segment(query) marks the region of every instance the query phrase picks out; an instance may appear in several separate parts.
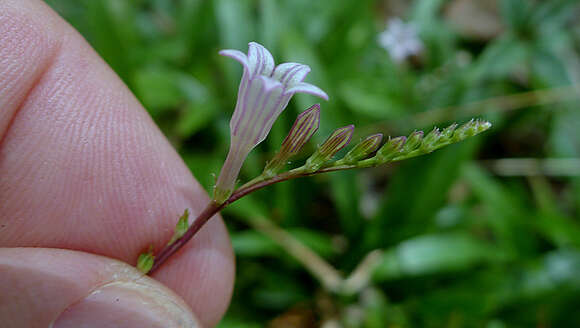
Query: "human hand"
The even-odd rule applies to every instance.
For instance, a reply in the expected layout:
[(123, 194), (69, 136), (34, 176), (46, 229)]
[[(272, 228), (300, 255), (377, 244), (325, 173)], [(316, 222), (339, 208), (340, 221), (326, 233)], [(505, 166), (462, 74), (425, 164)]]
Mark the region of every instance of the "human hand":
[(88, 45), (80, 35), (40, 0), (0, 0), (0, 248), (0, 327), (46, 327), (55, 322), (54, 327), (179, 327), (194, 326), (194, 315), (203, 326), (214, 326), (226, 310), (232, 290), (234, 274), (233, 256), (227, 232), (221, 219), (212, 220), (181, 250), (153, 275), (154, 280), (140, 274), (127, 263), (135, 264), (136, 257), (152, 243), (159, 250), (171, 236), (177, 219), (185, 208), (191, 208), (192, 218), (210, 201), (176, 153), (129, 90)]

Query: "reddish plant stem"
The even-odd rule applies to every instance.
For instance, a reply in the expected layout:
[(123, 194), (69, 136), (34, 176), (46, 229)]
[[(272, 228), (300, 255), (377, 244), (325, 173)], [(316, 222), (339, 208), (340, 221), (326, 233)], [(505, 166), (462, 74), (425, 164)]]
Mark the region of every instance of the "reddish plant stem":
[(261, 181), (249, 186), (241, 188), (235, 191), (225, 203), (226, 205), (231, 203), (255, 191), (273, 184), (297, 178), (309, 176), (322, 173), (351, 169), (357, 167), (352, 165), (346, 165), (342, 166), (339, 166), (323, 168), (315, 172), (301, 172), (289, 171), (269, 179)]
[(154, 263), (151, 269), (147, 274), (151, 275), (158, 269), (175, 253), (180, 249), (216, 214), (226, 206), (247, 195), (255, 191), (276, 183), (288, 180), (320, 173), (354, 168), (351, 166), (343, 166), (341, 167), (331, 167), (308, 173), (292, 171), (286, 172), (274, 177), (237, 190), (223, 203), (219, 204), (212, 200), (193, 222), (184, 235), (171, 244), (166, 246), (160, 253), (155, 256)]
[(189, 241), (209, 220), (212, 217), (222, 208), (226, 205), (224, 204), (218, 204), (213, 201), (211, 201), (206, 207), (198, 216), (183, 236), (178, 239), (173, 243), (167, 246), (157, 255), (155, 257), (154, 263), (151, 269), (148, 273), (150, 275), (154, 273), (169, 257), (175, 253)]

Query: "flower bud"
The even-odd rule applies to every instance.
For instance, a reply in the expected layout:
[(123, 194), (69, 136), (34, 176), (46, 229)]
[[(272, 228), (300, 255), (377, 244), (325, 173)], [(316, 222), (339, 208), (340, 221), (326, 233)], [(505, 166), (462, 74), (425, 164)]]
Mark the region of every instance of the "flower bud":
[(472, 119), (456, 130), (454, 134), (453, 139), (455, 142), (460, 141), (489, 129), (491, 127), (491, 123), (484, 121), (474, 120)]
[(328, 138), (315, 152), (306, 162), (305, 167), (308, 171), (313, 172), (317, 171), (339, 151), (349, 143), (354, 132), (354, 125), (347, 125), (349, 126), (342, 127), (334, 131)]
[(292, 156), (296, 155), (318, 129), (320, 120), (320, 104), (316, 104), (305, 111), (298, 115), (289, 133), (283, 142), (280, 149), (273, 159), (267, 163), (263, 174), (268, 177), (273, 176), (281, 170)]
[(453, 124), (446, 128), (441, 132), (442, 136), (442, 139), (446, 141), (450, 140), (452, 138), (456, 128), (458, 127), (458, 124), (454, 123)]
[(435, 127), (431, 132), (427, 134), (423, 140), (421, 147), (421, 149), (422, 149), (428, 152), (435, 150), (438, 146), (442, 137), (442, 134), (439, 129)]
[(407, 138), (405, 136), (402, 136), (390, 139), (378, 150), (378, 151), (375, 157), (377, 158), (379, 162), (383, 163), (401, 154), (401, 151), (406, 142)]
[(384, 136), (380, 133), (369, 136), (365, 139), (359, 143), (351, 150), (350, 150), (340, 162), (346, 164), (353, 164), (368, 157), (372, 153), (379, 147), (383, 137)]
[(416, 149), (421, 145), (423, 138), (424, 132), (422, 131), (416, 131), (412, 133), (408, 137), (407, 141), (403, 147), (402, 151), (403, 153), (407, 153), (412, 151)]
[(230, 149), (218, 177), (214, 191), (214, 200), (219, 203), (225, 202), (235, 188), (237, 178), (243, 163), (251, 150), (266, 138), (274, 122), (285, 108), (294, 94), (299, 93), (308, 93), (327, 100), (328, 96), (319, 88), (303, 81), (310, 70), (309, 66), (296, 63), (285, 63), (275, 66), (274, 59), (268, 50), (258, 43), (250, 42), (247, 55), (237, 50), (221, 50), (220, 54), (234, 59), (242, 64), (244, 69), (238, 92), (238, 99), (230, 123)]

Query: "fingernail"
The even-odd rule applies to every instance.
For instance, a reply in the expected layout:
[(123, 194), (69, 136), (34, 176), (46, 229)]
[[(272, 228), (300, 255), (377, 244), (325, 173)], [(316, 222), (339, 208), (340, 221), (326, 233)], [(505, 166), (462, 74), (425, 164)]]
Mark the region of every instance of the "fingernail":
[(81, 327), (85, 328), (132, 327), (168, 327), (201, 327), (186, 306), (177, 302), (175, 295), (168, 295), (165, 289), (146, 281), (125, 281), (110, 283), (94, 291), (84, 299), (66, 309), (54, 323), (52, 327), (57, 328)]

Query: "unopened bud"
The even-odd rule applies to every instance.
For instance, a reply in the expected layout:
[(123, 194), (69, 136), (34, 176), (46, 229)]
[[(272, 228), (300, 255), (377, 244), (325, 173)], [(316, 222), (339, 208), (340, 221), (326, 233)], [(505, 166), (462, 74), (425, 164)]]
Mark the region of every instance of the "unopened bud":
[(408, 138), (402, 150), (403, 153), (407, 153), (412, 151), (418, 148), (421, 144), (423, 139), (423, 135), (424, 135), (423, 131), (416, 131), (412, 133), (411, 133)]
[(305, 167), (308, 171), (313, 172), (317, 171), (339, 151), (349, 143), (352, 137), (354, 130), (354, 125), (347, 125), (349, 126), (342, 127), (334, 131), (328, 138), (315, 152), (306, 162)]
[(424, 150), (428, 152), (432, 151), (432, 150), (436, 149), (442, 136), (442, 135), (439, 129), (435, 127), (431, 132), (427, 134), (423, 140), (421, 147)]
[(345, 164), (353, 164), (367, 157), (372, 153), (379, 147), (383, 137), (381, 133), (369, 136), (359, 143), (351, 150), (349, 151), (341, 161)]
[(441, 132), (442, 136), (443, 139), (448, 140), (452, 138), (456, 128), (458, 127), (458, 124), (454, 123), (453, 124), (446, 128)]
[(318, 130), (320, 118), (320, 104), (316, 104), (305, 111), (298, 115), (289, 133), (283, 142), (280, 149), (273, 159), (267, 163), (264, 172), (264, 176), (272, 176), (279, 172), (286, 164), (291, 157), (297, 154), (317, 130)]
[(390, 139), (377, 151), (377, 155), (375, 156), (379, 162), (385, 162), (401, 154), (401, 151), (406, 142), (407, 138), (404, 136), (394, 138)]
[(453, 140), (456, 142), (461, 141), (476, 134), (475, 125), (476, 124), (474, 120), (473, 119), (468, 122), (457, 128), (453, 136)]

